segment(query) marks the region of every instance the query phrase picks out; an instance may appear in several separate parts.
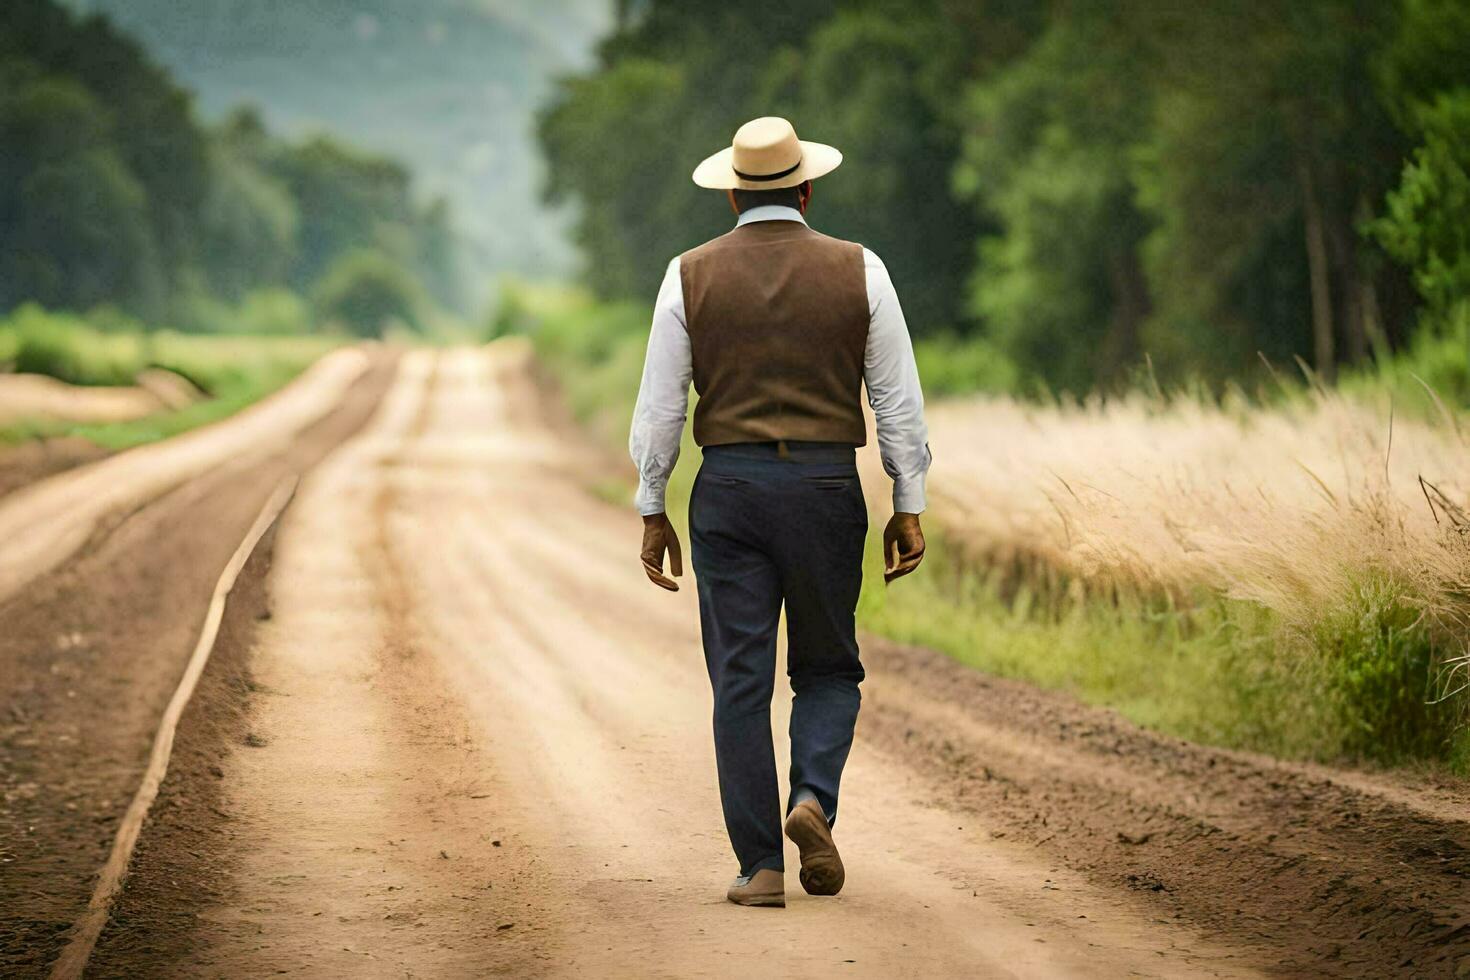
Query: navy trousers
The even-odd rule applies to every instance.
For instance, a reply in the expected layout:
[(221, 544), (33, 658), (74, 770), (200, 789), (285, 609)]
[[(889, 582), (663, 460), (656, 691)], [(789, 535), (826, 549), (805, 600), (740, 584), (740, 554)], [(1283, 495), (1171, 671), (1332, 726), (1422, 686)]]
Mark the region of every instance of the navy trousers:
[(851, 445), (791, 442), (706, 447), (690, 503), (692, 562), (697, 579), (704, 651), (714, 694), (714, 736), (719, 784), (726, 825), (742, 874), (783, 867), (782, 816), (770, 724), (779, 616), (784, 602), (787, 616), (788, 669), (793, 695), (790, 723), (790, 792), (811, 791), (832, 822), (836, 815), (840, 777), (849, 752), (860, 702), (859, 685), (864, 676), (856, 640), (854, 616), (861, 584), (867, 513)]

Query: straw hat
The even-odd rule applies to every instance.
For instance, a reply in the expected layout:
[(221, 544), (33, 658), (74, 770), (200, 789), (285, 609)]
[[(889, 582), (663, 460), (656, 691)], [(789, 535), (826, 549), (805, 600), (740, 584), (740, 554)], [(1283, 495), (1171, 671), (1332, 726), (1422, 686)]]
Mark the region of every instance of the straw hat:
[(791, 123), (781, 117), (761, 117), (745, 123), (736, 132), (731, 145), (702, 161), (692, 174), (695, 184), (706, 188), (756, 190), (788, 188), (829, 173), (842, 162), (842, 153), (826, 144), (799, 140)]

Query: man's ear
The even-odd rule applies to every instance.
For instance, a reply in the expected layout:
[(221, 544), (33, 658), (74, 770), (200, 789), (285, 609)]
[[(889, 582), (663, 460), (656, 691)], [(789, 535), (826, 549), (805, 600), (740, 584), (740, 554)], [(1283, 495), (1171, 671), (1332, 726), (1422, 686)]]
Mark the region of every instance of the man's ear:
[(738, 216), (740, 212), (738, 207), (733, 189), (729, 189), (727, 192), (727, 198), (733, 212)]
[(813, 184), (811, 180), (805, 180), (798, 188), (798, 192), (801, 206), (800, 210), (802, 214), (805, 214), (809, 205), (813, 191)]

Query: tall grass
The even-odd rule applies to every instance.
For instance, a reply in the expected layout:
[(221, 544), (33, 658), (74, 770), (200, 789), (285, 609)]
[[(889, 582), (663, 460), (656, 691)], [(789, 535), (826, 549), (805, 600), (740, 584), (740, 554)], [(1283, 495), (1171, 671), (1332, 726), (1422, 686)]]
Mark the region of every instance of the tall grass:
[(1387, 398), (1319, 391), (1271, 408), (1144, 396), (1067, 406), (1027, 406), (1001, 398), (940, 405), (931, 414), (932, 441), (941, 448), (932, 479), (934, 520), (972, 567), (1004, 571), (1012, 591), (1022, 588), (1099, 605), (1167, 601), (1175, 616), (1192, 617), (1203, 602), (1243, 603), (1266, 613), (1273, 672), (1313, 691), (1311, 699), (1330, 708), (1331, 725), (1312, 750), (1386, 759), (1453, 757), (1463, 752), (1470, 617), (1469, 463), (1454, 415), (1437, 422), (1394, 418)]

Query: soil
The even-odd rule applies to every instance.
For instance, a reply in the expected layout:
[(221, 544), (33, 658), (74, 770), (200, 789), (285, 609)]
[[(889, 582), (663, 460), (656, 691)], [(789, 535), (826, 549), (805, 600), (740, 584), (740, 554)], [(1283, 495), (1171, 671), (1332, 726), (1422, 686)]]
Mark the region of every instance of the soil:
[(10, 447), (0, 448), (0, 497), (15, 490), (77, 466), (109, 456), (109, 451), (79, 437), (57, 437), (32, 440)]
[(1147, 892), (1168, 918), (1240, 938), (1257, 948), (1259, 961), (1284, 974), (1459, 976), (1470, 970), (1470, 795), (1462, 785), (1289, 764), (1258, 756), (1203, 747), (1139, 729), (1108, 711), (1081, 705), (1071, 697), (980, 674), (934, 652), (869, 639), (863, 650), (881, 679), (865, 708), (866, 736), (946, 787), (943, 803), (1001, 824), (1007, 837), (1043, 847), (1095, 881)]
[[(720, 818), (692, 578), (674, 595), (649, 585), (637, 563), (638, 517), (585, 491), (586, 453), (538, 410), (525, 351), (501, 344), (483, 350), (409, 354), (371, 423), (320, 461), (245, 574), (203, 684), (180, 727), (174, 763), (89, 976), (718, 976), (731, 975), (1316, 976), (1463, 976), (1470, 971), (1470, 793), (1456, 781), (1289, 764), (1162, 738), (1067, 697), (979, 675), (937, 654), (865, 637), (866, 695), (836, 831), (849, 879), (837, 898), (806, 897), (791, 873), (785, 910), (735, 908), (722, 899), (735, 868)], [(31, 775), (96, 773), (106, 746), (146, 752), (146, 727), (110, 721), (109, 737), (70, 749), (32, 747)], [(11, 935), (0, 971), (25, 976), (42, 970), (75, 892), (49, 898), (55, 916)], [(39, 871), (44, 854), (102, 858), (50, 830), (26, 858)], [(8, 915), (50, 879), (13, 890), (7, 864), (0, 909)], [(20, 664), (38, 686), (60, 659), (21, 661), (0, 646), (0, 665)], [(118, 807), (78, 816), (104, 844)], [(98, 622), (136, 624), (150, 612), (113, 603)], [(132, 669), (112, 683), (131, 693), (149, 655), (135, 650)], [(90, 694), (75, 738), (106, 713)], [(788, 709), (779, 696), (771, 719), (780, 747)], [(196, 562), (197, 592), (206, 597), (214, 576)], [(36, 638), (57, 633), (41, 620), (27, 621)], [(56, 810), (34, 804), (32, 823)]]

